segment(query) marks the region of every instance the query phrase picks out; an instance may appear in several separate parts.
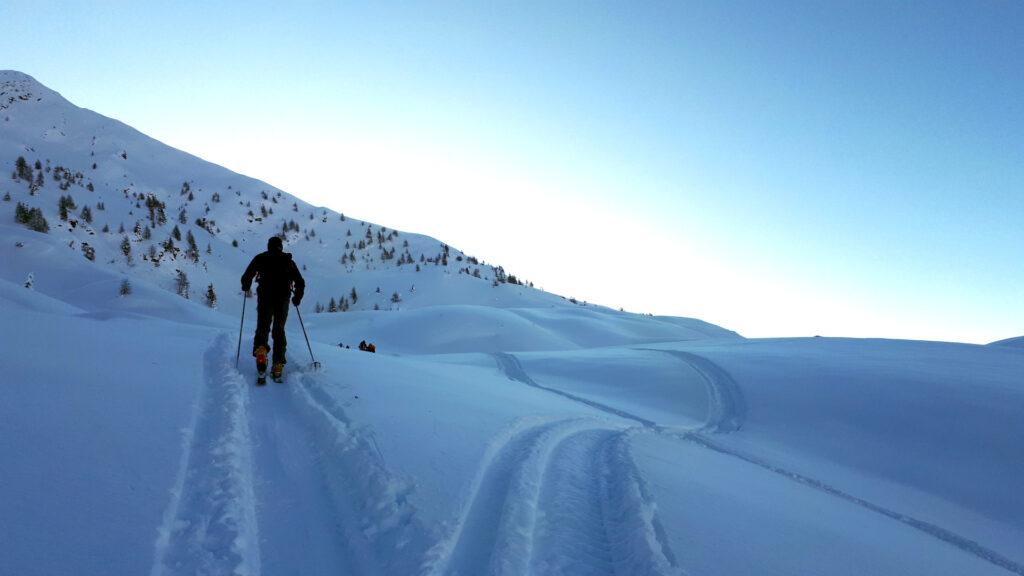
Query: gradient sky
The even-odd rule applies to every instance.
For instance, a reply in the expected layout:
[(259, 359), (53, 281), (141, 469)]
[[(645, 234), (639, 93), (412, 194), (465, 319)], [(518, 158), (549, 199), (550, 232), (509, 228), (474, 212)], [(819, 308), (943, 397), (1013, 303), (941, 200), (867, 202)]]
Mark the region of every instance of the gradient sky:
[(448, 3), (362, 2), (236, 3), (47, 2), (7, 0), (0, 4), (0, 67), (26, 71), (76, 104), (119, 119), (162, 141), (351, 216), (437, 237), (552, 291), (626, 310), (698, 317), (754, 337), (803, 335), (868, 336), (983, 342), (1024, 334), (1024, 3), (1016, 1), (926, 2), (454, 2)]

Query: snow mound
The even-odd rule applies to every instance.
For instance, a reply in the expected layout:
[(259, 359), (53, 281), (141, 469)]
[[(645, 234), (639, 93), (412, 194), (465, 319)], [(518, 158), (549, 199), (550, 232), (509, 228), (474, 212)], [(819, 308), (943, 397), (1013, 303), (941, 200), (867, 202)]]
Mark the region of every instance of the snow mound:
[(1013, 347), (1024, 348), (1024, 335), (1019, 337), (1014, 337), (1006, 339), (993, 342), (988, 345), (992, 346), (1004, 346)]

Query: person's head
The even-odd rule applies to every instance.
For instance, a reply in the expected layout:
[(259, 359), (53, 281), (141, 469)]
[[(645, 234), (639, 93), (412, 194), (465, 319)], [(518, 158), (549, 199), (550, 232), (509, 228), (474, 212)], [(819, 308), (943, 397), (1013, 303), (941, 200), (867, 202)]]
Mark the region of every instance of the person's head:
[(282, 239), (278, 236), (273, 236), (268, 239), (267, 247), (268, 251), (275, 252), (283, 252), (283, 243)]

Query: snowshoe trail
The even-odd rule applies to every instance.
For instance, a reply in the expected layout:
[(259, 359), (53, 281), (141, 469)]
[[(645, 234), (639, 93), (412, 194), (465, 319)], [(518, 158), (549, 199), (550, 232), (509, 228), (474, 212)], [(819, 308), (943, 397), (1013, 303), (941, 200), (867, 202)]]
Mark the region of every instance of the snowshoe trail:
[(464, 575), (680, 573), (661, 537), (650, 499), (639, 485), (625, 443), (626, 427), (591, 419), (572, 419), (522, 426), (509, 432), (492, 446), (472, 487), (468, 504), (451, 535), (433, 550), (432, 574)]
[(151, 576), (226, 574), (259, 575), (261, 567), (253, 476), (252, 446), (249, 434), (249, 386), (234, 369), (229, 338), (224, 334), (216, 339), (204, 356), (204, 380), (190, 426), (185, 432), (185, 447), (172, 495), (159, 530)]

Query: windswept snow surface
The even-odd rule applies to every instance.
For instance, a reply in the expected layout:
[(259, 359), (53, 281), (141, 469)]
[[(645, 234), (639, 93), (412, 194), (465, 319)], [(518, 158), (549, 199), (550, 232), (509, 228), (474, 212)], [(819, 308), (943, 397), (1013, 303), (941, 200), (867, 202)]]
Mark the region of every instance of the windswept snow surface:
[[(819, 338), (752, 341), (700, 320), (643, 316), (577, 303), (526, 286), (498, 281), (502, 272), (436, 240), (346, 218), (153, 141), (124, 125), (74, 106), (21, 73), (0, 72), (0, 163), (24, 155), (44, 184), (34, 188), (24, 179), (2, 180), (0, 210), (0, 343), (5, 359), (0, 387), (0, 575), (391, 574), (397, 575), (566, 574), (822, 574), (1024, 574), (1024, 458), (1024, 355), (1016, 346)], [(249, 302), (240, 343), (238, 278), (249, 259), (293, 218), (287, 243), (310, 283), (303, 316), (320, 371), (311, 371), (305, 341), (294, 316), (288, 324), (289, 358), (285, 382), (257, 388), (250, 355), (255, 302)], [(13, 223), (16, 202), (40, 208), (52, 227), (46, 235)], [(199, 258), (162, 248), (174, 224), (199, 238)], [(348, 312), (313, 314), (314, 303), (351, 297)], [(166, 204), (168, 223), (150, 221), (144, 199), (150, 195)], [(78, 206), (66, 221), (57, 214), (59, 195), (72, 193)], [(57, 165), (84, 172), (63, 190), (54, 174)], [(189, 300), (174, 293), (179, 269), (192, 280)], [(206, 285), (217, 287), (217, 308), (202, 305)], [(363, 338), (378, 345), (377, 355), (354, 350)], [(83, 203), (94, 207), (91, 225), (80, 214)], [(84, 258), (83, 243), (95, 248), (95, 260)], [(130, 262), (120, 250), (125, 238), (132, 248)], [(117, 294), (126, 279), (132, 294)], [(196, 218), (216, 219), (207, 229)]]
[(990, 345), (999, 346), (1006, 346), (1011, 347), (1024, 348), (1024, 336), (1010, 338), (990, 343)]

